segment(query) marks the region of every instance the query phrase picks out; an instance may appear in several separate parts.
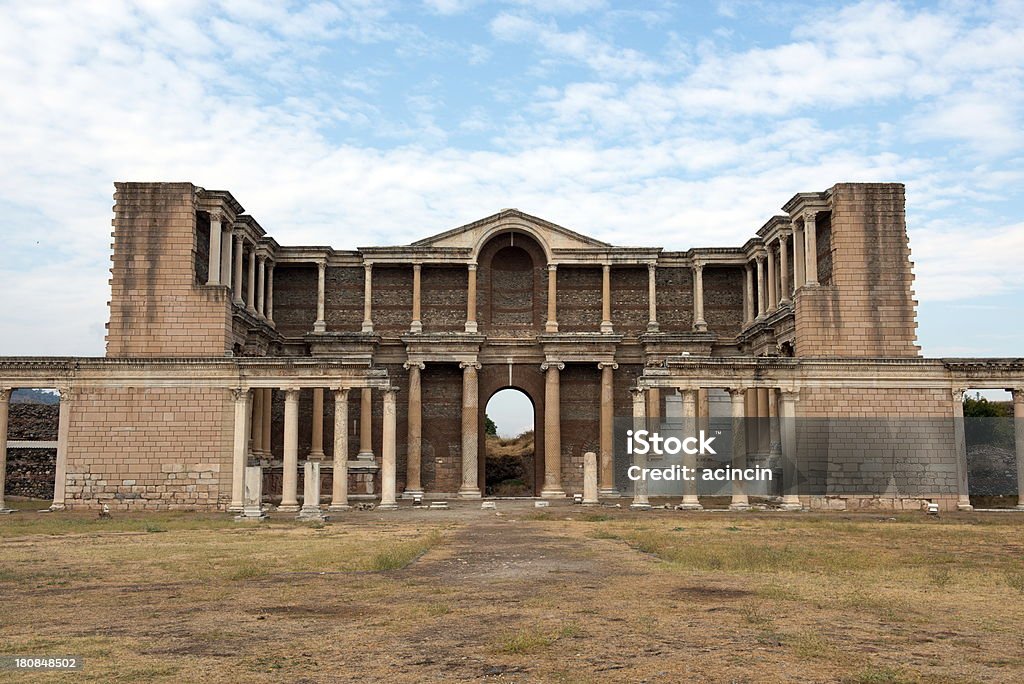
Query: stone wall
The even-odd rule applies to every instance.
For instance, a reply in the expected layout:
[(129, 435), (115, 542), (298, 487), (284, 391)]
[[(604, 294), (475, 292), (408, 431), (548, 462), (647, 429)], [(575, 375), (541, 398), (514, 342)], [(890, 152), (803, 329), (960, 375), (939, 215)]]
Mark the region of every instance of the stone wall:
[(583, 454), (589, 451), (600, 452), (600, 387), (601, 371), (593, 364), (568, 364), (560, 374), (561, 420), (561, 473), (563, 490), (569, 495), (583, 492)]
[[(56, 448), (13, 448), (9, 446), (7, 456), (5, 494), (10, 495), (44, 499), (53, 499)], [(59, 406), (52, 404), (10, 403), (8, 417), (8, 440), (53, 441), (57, 440)]]
[(648, 273), (646, 268), (613, 267), (611, 273), (611, 286), (612, 320), (616, 334), (635, 336), (646, 331), (649, 318)]
[[(665, 268), (657, 269), (656, 276), (657, 298), (657, 316), (661, 332), (689, 332), (693, 328), (693, 270), (689, 268)], [(708, 300), (708, 293), (705, 288), (705, 299)], [(705, 269), (705, 287), (707, 282)]]

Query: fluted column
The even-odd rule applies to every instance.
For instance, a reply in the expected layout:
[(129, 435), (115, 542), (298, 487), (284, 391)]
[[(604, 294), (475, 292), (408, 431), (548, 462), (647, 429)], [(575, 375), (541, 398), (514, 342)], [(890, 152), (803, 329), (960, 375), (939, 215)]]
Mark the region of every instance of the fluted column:
[(1015, 445), (1018, 491), (1018, 500), (1017, 509), (1024, 510), (1024, 387), (1010, 389), (1013, 402), (1013, 408), (1015, 439)]
[[(697, 460), (697, 455), (684, 452), (683, 457), (683, 466), (689, 469), (689, 474), (693, 479), (683, 481), (683, 499), (678, 508), (684, 510), (702, 510), (702, 506), (699, 501), (696, 476)], [(698, 390), (679, 390), (682, 397), (683, 438), (698, 437), (697, 412)]]
[(313, 330), (315, 332), (321, 333), (326, 331), (325, 310), (325, 287), (326, 261), (321, 261), (317, 263), (318, 272), (317, 309), (317, 317), (314, 323)]
[(335, 511), (349, 510), (348, 497), (348, 471), (347, 467), (348, 457), (348, 388), (334, 389), (335, 410), (334, 417), (334, 437), (332, 483), (332, 500), (328, 510)]
[[(633, 501), (629, 508), (638, 509), (651, 509), (648, 496), (648, 481), (642, 474), (647, 465), (647, 459), (646, 454), (633, 453), (630, 465), (638, 468), (639, 478), (633, 481), (634, 489)], [(640, 388), (631, 389), (633, 413), (633, 431), (635, 432), (646, 429), (646, 404), (645, 391)]]
[(266, 266), (267, 256), (260, 253), (257, 257), (256, 299), (256, 312), (259, 317), (266, 318), (265, 309)]
[(816, 226), (816, 211), (810, 210), (804, 213), (804, 224), (806, 271), (806, 284), (810, 286), (818, 286), (817, 257)]
[(312, 390), (311, 450), (309, 456), (309, 460), (323, 460), (324, 456), (323, 445), (323, 425), (324, 403), (324, 389), (317, 387)]
[(231, 391), (234, 404), (233, 449), (232, 464), (232, 477), (231, 500), (228, 508), (229, 512), (240, 513), (244, 507), (244, 480), (250, 429), (251, 394), (248, 389), (236, 388)]
[[(731, 400), (732, 461), (731, 465), (735, 469), (746, 469), (746, 454), (745, 405), (745, 395), (748, 390), (733, 387), (727, 389)], [(750, 508), (744, 482), (740, 480), (732, 480), (731, 485), (732, 492), (730, 510), (744, 510)]]
[(659, 324), (657, 318), (656, 270), (656, 264), (648, 264), (648, 289), (649, 311), (649, 319), (647, 327), (648, 332), (657, 332), (659, 329)]
[(273, 278), (275, 265), (273, 261), (269, 265), (267, 277), (266, 312), (266, 317), (269, 324), (273, 326), (274, 325), (273, 316)]
[(779, 239), (780, 257), (780, 288), (779, 305), (785, 305), (791, 302), (791, 289), (789, 273), (788, 254), (788, 245), (789, 233), (780, 233)]
[(248, 255), (248, 270), (246, 300), (246, 307), (249, 313), (255, 315), (257, 310), (255, 302), (256, 282), (256, 270), (255, 245), (250, 247)]
[(754, 321), (754, 291), (753, 268), (748, 261), (745, 265), (744, 311), (744, 322), (748, 324)]
[(759, 255), (756, 259), (757, 313), (757, 319), (764, 318), (766, 311), (766, 307), (764, 281), (764, 256)]
[(397, 447), (396, 402), (397, 388), (390, 387), (383, 389), (382, 414), (382, 458), (381, 469), (382, 489), (379, 510), (392, 510), (397, 508), (396, 498), (397, 494)]
[(790, 223), (793, 233), (794, 269), (794, 279), (793, 288), (794, 292), (805, 284), (806, 261), (805, 256), (805, 242), (803, 229), (802, 225), (798, 224), (794, 221)]
[(12, 511), (6, 507), (5, 502), (4, 494), (6, 479), (7, 449), (8, 433), (8, 421), (9, 403), (12, 392), (12, 388), (0, 388), (0, 514), (8, 513)]
[(560, 379), (559, 372), (564, 369), (564, 364), (559, 362), (546, 362), (541, 365), (541, 370), (545, 372), (545, 432), (544, 485), (542, 489), (541, 496), (545, 498), (558, 498), (566, 496), (561, 484), (561, 443), (560, 420)]
[(374, 328), (372, 318), (372, 263), (368, 263), (364, 265), (364, 314), (361, 331), (365, 333), (373, 332)]
[(220, 269), (221, 263), (222, 229), (221, 223), (222, 217), (219, 213), (211, 212), (210, 217), (210, 236), (208, 254), (208, 272), (207, 285), (219, 285), (221, 281)]
[(66, 482), (67, 476), (67, 454), (70, 430), (70, 416), (73, 393), (69, 387), (64, 387), (59, 390), (60, 398), (58, 422), (58, 435), (55, 471), (54, 497), (50, 510), (57, 511), (65, 509)]
[(462, 482), (459, 492), (459, 497), (475, 499), (481, 496), (478, 479), (478, 441), (479, 437), (478, 428), (479, 411), (478, 400), (478, 377), (477, 372), (480, 366), (477, 362), (463, 362), (459, 364), (463, 371), (462, 412)]
[(477, 264), (468, 264), (468, 280), (467, 303), (467, 308), (465, 328), (465, 332), (470, 333), (475, 333), (479, 330), (476, 318), (477, 312)]
[(618, 368), (618, 364), (611, 362), (598, 363), (598, 367), (601, 371), (600, 424), (600, 495), (608, 497), (616, 497), (620, 495), (615, 486), (614, 473), (614, 370)]
[(693, 276), (694, 318), (693, 329), (696, 331), (707, 331), (707, 324), (704, 318), (704, 300), (703, 271), (704, 265), (697, 261), (693, 266)]
[(408, 498), (423, 494), (421, 482), (422, 414), (421, 391), (421, 372), (425, 367), (424, 362), (406, 362), (405, 366), (408, 370), (409, 375), (408, 380), (409, 389), (408, 406), (407, 461), (406, 485), (404, 495)]
[(372, 388), (365, 387), (360, 390), (360, 413), (359, 430), (360, 444), (357, 458), (364, 460), (374, 460), (375, 456), (373, 452), (372, 443)]
[(299, 512), (299, 507), (297, 497), (298, 455), (298, 425), (299, 389), (285, 389), (283, 466), (282, 483), (282, 499), (278, 510), (282, 512)]
[(548, 283), (547, 294), (548, 298), (547, 305), (547, 320), (545, 324), (545, 332), (558, 332), (557, 311), (557, 264), (548, 264)]
[(421, 288), (422, 266), (418, 263), (413, 265), (413, 283), (412, 306), (412, 319), (409, 332), (418, 333), (422, 332), (421, 312)]
[(599, 329), (603, 333), (609, 334), (614, 332), (613, 325), (611, 318), (611, 287), (610, 283), (611, 273), (611, 264), (604, 264), (602, 267), (602, 321)]
[(233, 242), (234, 246), (233, 257), (234, 266), (232, 270), (231, 284), (232, 294), (232, 300), (235, 305), (244, 306), (245, 302), (243, 296), (243, 260), (244, 254), (243, 249), (244, 239), (242, 233), (234, 234)]
[(951, 393), (952, 394), (954, 425), (955, 449), (957, 484), (957, 509), (963, 511), (974, 510), (969, 499), (968, 471), (963, 404), (966, 388), (954, 388)]
[(767, 260), (767, 292), (768, 302), (767, 309), (769, 312), (774, 311), (777, 307), (776, 273), (774, 252), (769, 244), (767, 247), (766, 262)]
[(796, 435), (796, 420), (795, 403), (799, 397), (799, 391), (779, 390), (779, 402), (782, 469), (782, 489), (783, 495), (782, 506), (783, 510), (799, 510), (803, 507), (799, 498)]

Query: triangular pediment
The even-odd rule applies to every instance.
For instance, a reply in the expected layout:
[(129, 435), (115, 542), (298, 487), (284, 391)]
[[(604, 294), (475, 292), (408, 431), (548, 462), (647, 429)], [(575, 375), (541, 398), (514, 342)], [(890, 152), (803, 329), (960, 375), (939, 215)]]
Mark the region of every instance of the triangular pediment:
[(411, 243), (415, 247), (454, 248), (475, 249), (491, 235), (509, 230), (518, 230), (532, 235), (540, 240), (549, 250), (590, 250), (611, 248), (610, 244), (575, 232), (556, 224), (515, 209), (506, 209), (496, 214), (433, 236)]

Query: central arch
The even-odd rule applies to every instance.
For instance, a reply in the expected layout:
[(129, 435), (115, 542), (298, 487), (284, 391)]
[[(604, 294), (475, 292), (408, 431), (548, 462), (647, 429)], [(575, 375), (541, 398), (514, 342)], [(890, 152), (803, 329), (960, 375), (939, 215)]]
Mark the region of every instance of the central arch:
[(526, 487), (523, 496), (539, 496), (543, 485), (545, 455), (544, 448), (544, 377), (538, 364), (510, 357), (504, 364), (498, 363), (483, 364), (479, 374), (479, 395), (481, 399), (479, 411), (478, 434), (478, 485), (482, 493), (487, 491), (487, 455), (486, 412), (492, 398), (502, 390), (512, 390), (523, 394), (532, 406), (532, 418), (534, 438), (532, 473), (527, 473)]
[(485, 417), (484, 492), (484, 496), (515, 497), (531, 497), (535, 495), (536, 464), (535, 459), (535, 408), (528, 394), (515, 387), (504, 387), (493, 393), (485, 404)]

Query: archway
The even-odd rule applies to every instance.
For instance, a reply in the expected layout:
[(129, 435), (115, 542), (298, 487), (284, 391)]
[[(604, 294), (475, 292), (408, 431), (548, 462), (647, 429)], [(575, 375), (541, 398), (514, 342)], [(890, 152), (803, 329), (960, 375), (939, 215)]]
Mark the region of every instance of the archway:
[(533, 497), (536, 493), (536, 488), (535, 407), (529, 395), (517, 388), (505, 387), (493, 393), (486, 404), (485, 413), (485, 449), (483, 476), (485, 496), (520, 497)]

